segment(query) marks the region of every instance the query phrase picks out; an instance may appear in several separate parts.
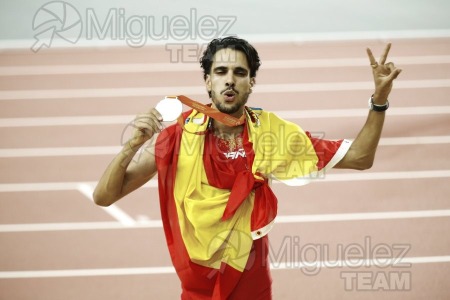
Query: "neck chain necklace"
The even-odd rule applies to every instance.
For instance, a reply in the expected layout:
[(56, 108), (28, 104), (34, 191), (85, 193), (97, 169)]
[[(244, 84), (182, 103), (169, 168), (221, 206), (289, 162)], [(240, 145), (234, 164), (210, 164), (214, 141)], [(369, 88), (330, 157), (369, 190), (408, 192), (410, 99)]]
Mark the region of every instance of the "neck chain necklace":
[(243, 139), (242, 135), (240, 135), (238, 136), (227, 138), (217, 137), (216, 136), (219, 149), (225, 149), (228, 151), (235, 151), (243, 148)]

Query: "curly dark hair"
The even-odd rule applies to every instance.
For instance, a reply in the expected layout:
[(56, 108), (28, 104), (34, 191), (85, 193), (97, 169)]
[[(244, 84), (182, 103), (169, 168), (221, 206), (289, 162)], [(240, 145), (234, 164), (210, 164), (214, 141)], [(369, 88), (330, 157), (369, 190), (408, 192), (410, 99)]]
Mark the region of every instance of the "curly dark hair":
[(203, 69), (204, 76), (205, 81), (208, 74), (210, 74), (214, 56), (217, 51), (226, 48), (231, 48), (235, 50), (242, 51), (245, 55), (250, 68), (250, 77), (255, 77), (258, 70), (261, 64), (258, 53), (254, 47), (249, 43), (246, 40), (231, 36), (228, 37), (213, 39), (208, 45), (200, 59), (200, 64)]

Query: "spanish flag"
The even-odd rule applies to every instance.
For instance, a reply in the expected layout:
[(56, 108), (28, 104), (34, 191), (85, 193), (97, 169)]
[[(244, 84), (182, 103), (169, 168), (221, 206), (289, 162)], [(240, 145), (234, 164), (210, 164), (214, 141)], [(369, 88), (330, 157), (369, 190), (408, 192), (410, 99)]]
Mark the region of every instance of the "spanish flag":
[(273, 179), (282, 181), (290, 185), (302, 185), (315, 178), (338, 162), (346, 153), (350, 145), (350, 141), (327, 141), (315, 139), (295, 124), (281, 119), (274, 114), (258, 109), (246, 108), (246, 118), (243, 135), (243, 148), (246, 154), (244, 164), (248, 167), (239, 171), (233, 170), (224, 162), (216, 159), (213, 153), (212, 132), (208, 131), (209, 117), (195, 110), (183, 114), (184, 124), (175, 124), (162, 131), (157, 139), (155, 147), (161, 212), (165, 235), (172, 261), (182, 284), (182, 299), (271, 299), (267, 234), (273, 226), (277, 211), (277, 200), (268, 183)]

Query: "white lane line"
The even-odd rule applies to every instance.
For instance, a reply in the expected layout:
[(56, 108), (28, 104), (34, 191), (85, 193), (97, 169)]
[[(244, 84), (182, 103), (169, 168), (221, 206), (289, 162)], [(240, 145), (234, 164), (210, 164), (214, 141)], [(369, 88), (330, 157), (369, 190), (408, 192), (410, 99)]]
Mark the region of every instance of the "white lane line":
[(381, 268), (392, 267), (399, 267), (404, 268), (409, 267), (413, 264), (436, 263), (441, 263), (450, 262), (450, 256), (431, 256), (427, 257), (411, 257), (364, 259), (346, 260), (323, 261), (295, 262), (270, 263), (273, 270), (296, 270), (306, 268), (313, 270), (319, 268), (345, 268), (349, 267), (353, 269), (373, 266)]
[[(405, 179), (415, 179), (438, 178), (443, 178), (450, 177), (450, 170), (429, 170), (425, 171), (415, 171), (407, 172), (409, 171), (387, 172), (362, 172), (358, 171), (353, 173), (335, 174), (326, 174), (324, 178), (313, 180), (314, 183), (325, 182), (323, 183), (329, 182), (352, 181), (384, 180)], [(278, 181), (274, 181), (274, 183), (279, 183)]]
[(276, 223), (298, 223), (321, 222), (349, 221), (362, 220), (375, 220), (398, 219), (421, 218), (446, 217), (450, 217), (450, 210), (423, 210), (421, 211), (406, 211), (384, 212), (360, 213), (332, 214), (306, 215), (280, 216), (276, 217)]
[[(374, 266), (386, 268), (387, 267), (410, 267), (410, 264), (443, 263), (450, 262), (450, 256), (425, 256), (423, 257), (410, 257), (394, 258), (372, 259), (363, 259), (341, 260), (308, 262), (296, 261), (281, 263), (271, 263), (271, 269), (276, 270), (298, 270), (304, 268), (344, 268), (351, 267), (354, 271), (356, 266), (357, 268)], [(16, 279), (39, 278), (83, 277), (102, 276), (116, 276), (139, 275), (152, 275), (171, 274), (175, 273), (175, 269), (170, 265), (165, 267), (120, 268), (98, 269), (47, 270), (31, 271), (6, 271), (0, 272), (0, 279)]]
[[(410, 39), (415, 40), (435, 38), (446, 38), (450, 37), (450, 30), (446, 29), (419, 29), (415, 30), (361, 31), (306, 32), (266, 34), (243, 34), (241, 37), (253, 43), (269, 43), (267, 44), (278, 43), (320, 42), (341, 41), (373, 41), (383, 42), (400, 39)], [(127, 46), (124, 40), (118, 39), (103, 39), (101, 40), (80, 38), (75, 45), (59, 39), (52, 40), (52, 49), (62, 49), (71, 48), (70, 51), (80, 48), (113, 47), (118, 47), (122, 48)], [(34, 39), (4, 39), (0, 45), (0, 49), (24, 49), (28, 50), (35, 41)], [(149, 39), (145, 45), (148, 46), (163, 46), (169, 44), (179, 44), (181, 40), (175, 39), (163, 39), (159, 40), (153, 39)], [(189, 40), (189, 43), (203, 44), (210, 42), (200, 38)]]
[[(123, 97), (144, 96), (161, 96), (179, 94), (181, 93), (189, 95), (200, 95), (204, 94), (205, 90), (204, 86), (167, 86), (165, 87), (115, 88), (91, 89), (72, 89), (30, 90), (8, 90), (0, 91), (0, 100), (37, 99), (58, 99), (81, 98)], [(278, 84), (264, 84), (256, 86), (255, 93), (284, 93), (291, 92), (340, 91), (369, 90), (373, 89), (373, 81), (365, 81), (363, 82), (334, 82), (300, 83)], [(405, 80), (396, 82), (396, 89), (442, 88), (443, 87), (450, 87), (450, 79), (437, 79), (433, 80)]]
[[(100, 74), (131, 73), (156, 72), (200, 72), (200, 68), (197, 64), (189, 63), (131, 63), (129, 64), (99, 64), (65, 65), (11, 66), (4, 66), (0, 67), (0, 76), (19, 76), (42, 75), (75, 74)], [(272, 60), (264, 61), (263, 68), (268, 70), (277, 69), (323, 68), (334, 67), (367, 67), (367, 58), (336, 58), (334, 59), (314, 59), (292, 60)], [(450, 64), (450, 55), (435, 55), (433, 56), (409, 56), (393, 57), (389, 59), (398, 65), (411, 65)]]
[(131, 229), (129, 228), (138, 229), (162, 228), (162, 224), (161, 220), (148, 220), (146, 221), (136, 222), (131, 226), (125, 226), (124, 224), (117, 222), (87, 222), (65, 223), (46, 223), (24, 224), (6, 224), (0, 225), (0, 233), (17, 232), (30, 232), (53, 231), (69, 231), (98, 230)]
[(167, 95), (175, 95), (181, 92), (187, 95), (203, 95), (205, 92), (205, 88), (201, 86), (175, 86), (173, 87), (157, 87), (135, 88), (114, 88), (92, 89), (66, 89), (60, 90), (56, 89), (48, 90), (14, 90), (0, 91), (0, 100), (13, 100), (28, 99), (32, 100), (41, 99), (59, 99), (82, 98), (99, 98), (108, 97), (106, 98), (123, 97), (150, 96), (158, 96), (163, 97)]
[[(99, 115), (95, 116), (81, 116), (59, 117), (41, 117), (19, 118), (0, 118), (0, 127), (22, 127), (45, 126), (94, 125), (110, 125), (119, 124), (123, 125), (130, 124), (134, 120), (135, 116), (130, 115), (112, 116), (104, 116)], [(367, 108), (361, 109), (335, 109), (313, 110), (305, 110), (271, 111), (284, 119), (301, 119), (320, 118), (365, 117), (369, 113)], [(446, 114), (450, 114), (450, 106), (421, 106), (417, 107), (391, 107), (389, 110), (389, 116), (397, 116)]]
[[(357, 172), (337, 174), (327, 174), (323, 177), (317, 178), (311, 178), (313, 183), (323, 183), (341, 181), (361, 181), (380, 180), (403, 179), (415, 179), (438, 178), (445, 178), (450, 177), (450, 170), (427, 170), (423, 171), (409, 171), (387, 172)], [(96, 182), (44, 182), (42, 183), (4, 183), (0, 184), (0, 192), (15, 192), (38, 191), (55, 191), (78, 190), (79, 185), (85, 183), (94, 186), (98, 183)], [(158, 186), (157, 179), (152, 179), (142, 187), (149, 188), (154, 188)], [(278, 181), (273, 181), (274, 184), (282, 184)]]
[(132, 122), (135, 118), (135, 116), (129, 115), (121, 115), (119, 116), (81, 116), (59, 117), (42, 117), (20, 118), (4, 118), (0, 119), (0, 127), (17, 127), (40, 126), (56, 126), (79, 125), (103, 125), (120, 124), (124, 125)]
[[(300, 110), (278, 111), (272, 111), (276, 114), (282, 118), (289, 119), (298, 119), (321, 118), (360, 117), (364, 117), (368, 115), (368, 110), (364, 108), (365, 109), (337, 109), (315, 110)], [(450, 106), (421, 106), (417, 107), (391, 107), (389, 112), (389, 116), (429, 115), (434, 114), (450, 114)]]
[(149, 267), (147, 268), (125, 268), (103, 269), (88, 269), (66, 270), (54, 270), (32, 271), (20, 271), (0, 272), (0, 279), (8, 279), (31, 278), (72, 277), (79, 277), (102, 276), (113, 276), (136, 275), (151, 275), (168, 274), (175, 273), (174, 267)]
[[(39, 191), (57, 191), (78, 190), (79, 184), (86, 184), (94, 186), (99, 182), (93, 181), (89, 182), (54, 182), (32, 183), (20, 183), (0, 184), (0, 192), (16, 192)], [(152, 188), (157, 187), (157, 180), (151, 180), (142, 187), (148, 188)]]
[(13, 157), (26, 157), (65, 156), (74, 156), (97, 155), (114, 155), (119, 153), (122, 148), (121, 146), (101, 146), (97, 147), (96, 146), (92, 147), (66, 147), (44, 148), (27, 148), (5, 149), (0, 149), (0, 158)]
[[(113, 204), (108, 207), (101, 207), (102, 209), (112, 217), (118, 221), (123, 225), (127, 227), (136, 225), (136, 221), (125, 212), (116, 205)], [(93, 194), (94, 190), (93, 185), (85, 183), (82, 183), (78, 185), (77, 190), (86, 197), (92, 202), (94, 202), (93, 199)]]
[[(291, 42), (293, 43), (310, 41), (308, 42), (341, 41), (365, 41), (376, 40), (380, 42), (384, 42), (395, 39), (411, 39), (415, 40), (433, 38), (445, 38), (450, 37), (450, 30), (446, 29), (436, 29), (426, 30), (420, 29), (418, 30), (402, 30), (380, 31), (359, 31), (323, 32), (305, 33), (305, 32), (277, 34), (254, 34), (242, 35), (242, 38), (246, 39), (255, 43), (270, 43)], [(67, 47), (67, 43), (63, 44)]]
[[(401, 211), (379, 212), (357, 213), (331, 214), (292, 215), (277, 216), (275, 223), (279, 224), (302, 223), (329, 222), (357, 221), (372, 220), (407, 219), (445, 217), (450, 217), (450, 210), (421, 210), (419, 211)], [(66, 223), (47, 223), (25, 224), (6, 224), (0, 225), (0, 233), (17, 232), (31, 232), (54, 231), (104, 230), (129, 229), (143, 229), (162, 228), (162, 220), (147, 220), (149, 221), (137, 222), (130, 226), (114, 222), (88, 222)]]
[(397, 137), (381, 138), (379, 144), (381, 146), (390, 146), (411, 145), (416, 145), (439, 144), (443, 144), (450, 143), (450, 136), (418, 136), (414, 137)]
[(0, 119), (0, 127), (17, 127), (40, 126), (54, 126), (77, 125), (94, 125), (127, 124), (132, 122), (135, 118), (135, 116), (129, 115), (120, 115), (116, 116), (81, 116), (59, 117), (42, 117), (20, 118), (4, 118)]
[[(0, 192), (27, 192), (34, 191), (32, 192), (47, 191), (59, 191), (78, 190), (78, 186), (85, 182), (44, 182), (40, 183), (18, 183), (0, 184)], [(98, 182), (86, 182), (86, 184), (96, 185)]]
[[(286, 69), (309, 68), (318, 68), (341, 67), (367, 67), (367, 58), (337, 58), (335, 59), (315, 59), (293, 60), (274, 60), (264, 61), (263, 69)], [(390, 58), (390, 61), (394, 61), (398, 65), (411, 65), (446, 64), (450, 63), (450, 55), (437, 55), (435, 56), (406, 56)]]
[[(43, 148), (12, 148), (0, 149), (0, 158), (34, 157), (78, 156), (101, 155), (116, 155), (123, 148), (120, 146), (95, 146), (91, 147), (65, 147)], [(379, 145), (383, 146), (421, 145), (446, 144), (450, 143), (450, 136), (418, 136), (416, 137), (399, 137), (381, 138)]]

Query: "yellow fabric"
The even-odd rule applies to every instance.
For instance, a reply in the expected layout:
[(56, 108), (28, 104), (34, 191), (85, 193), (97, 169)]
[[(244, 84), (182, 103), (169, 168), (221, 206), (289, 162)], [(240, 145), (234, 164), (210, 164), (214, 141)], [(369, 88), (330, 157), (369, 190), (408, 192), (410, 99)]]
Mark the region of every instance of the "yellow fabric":
[(281, 119), (273, 113), (255, 110), (260, 122), (260, 126), (249, 126), (250, 131), (249, 138), (253, 145), (255, 152), (255, 158), (252, 168), (253, 173), (259, 172), (263, 174), (267, 177), (271, 175), (278, 180), (284, 180), (296, 178), (305, 177), (317, 171), (317, 165), (318, 159), (311, 141), (305, 133), (297, 124), (287, 121)]
[(240, 271), (244, 270), (252, 244), (252, 239), (250, 235), (250, 221), (253, 204), (253, 193), (239, 208), (233, 217), (225, 221), (220, 221), (228, 200), (231, 191), (216, 188), (209, 185), (203, 164), (204, 135), (196, 135), (188, 132), (201, 132), (205, 130), (208, 122), (198, 125), (193, 122), (193, 118), (198, 119), (203, 119), (203, 115), (195, 112), (189, 117), (189, 121), (185, 126), (186, 130), (182, 135), (175, 182), (174, 192), (181, 233), (187, 250), (192, 261), (204, 266), (219, 269), (222, 261)]
[[(230, 194), (229, 190), (219, 189), (209, 185), (203, 163), (204, 135), (196, 135), (191, 132), (205, 132), (208, 122), (199, 122), (194, 120), (203, 120), (204, 115), (194, 110), (188, 118), (181, 140), (174, 190), (176, 205), (182, 237), (189, 255), (192, 261), (204, 266), (219, 269), (222, 261), (240, 271), (244, 270), (251, 248), (253, 241), (251, 237), (251, 218), (254, 202), (254, 192), (242, 203), (232, 218), (225, 221), (220, 220), (224, 211)], [(315, 170), (317, 158), (310, 142), (305, 134), (297, 125), (280, 119), (271, 113), (261, 112), (259, 115), (260, 127), (248, 121), (249, 138), (253, 143), (255, 158), (252, 168), (253, 174), (259, 172), (266, 176), (271, 174), (280, 179), (289, 179), (306, 175)]]

